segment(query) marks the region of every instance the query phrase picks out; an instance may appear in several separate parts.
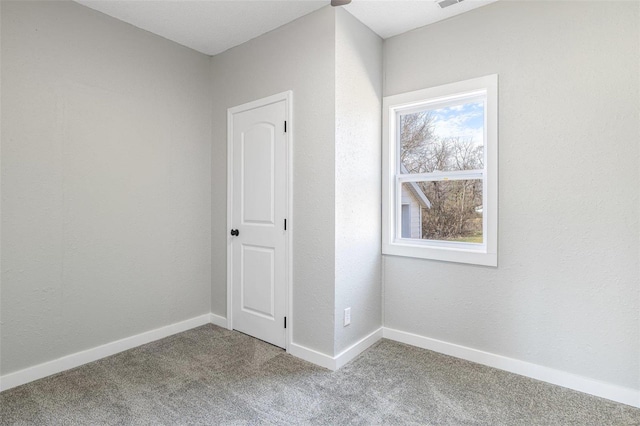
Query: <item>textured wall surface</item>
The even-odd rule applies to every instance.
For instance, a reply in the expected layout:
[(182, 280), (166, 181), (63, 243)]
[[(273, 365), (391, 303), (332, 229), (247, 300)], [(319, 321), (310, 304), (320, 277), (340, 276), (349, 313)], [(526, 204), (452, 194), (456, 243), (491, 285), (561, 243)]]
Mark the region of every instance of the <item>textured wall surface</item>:
[(210, 58), (72, 2), (2, 2), (2, 236), (1, 341), (3, 374), (210, 312), (211, 271), (210, 242)]
[(293, 217), (290, 223), (293, 234), (293, 342), (332, 355), (334, 346), (333, 335), (335, 263), (334, 229), (335, 93), (334, 58), (335, 26), (334, 14), (331, 8), (324, 8), (264, 35), (227, 51), (212, 58), (213, 105), (212, 126), (212, 198), (212, 244), (213, 274), (211, 304), (213, 313), (226, 317), (226, 256), (228, 233), (226, 228), (227, 134), (226, 121), (228, 108), (288, 90), (293, 90)]
[[(381, 305), (381, 223), (380, 218), (381, 150), (382, 41), (378, 36), (343, 9), (336, 8), (335, 73), (336, 112), (335, 161), (335, 324), (335, 355), (339, 353), (382, 326)], [(351, 306), (352, 323), (348, 327), (343, 326), (344, 310)]]
[(449, 20), (392, 38), (385, 42), (385, 96), (495, 73), (499, 73), (499, 267), (489, 268), (388, 256), (384, 257), (385, 326), (637, 389), (639, 382), (639, 187), (640, 94), (639, 41), (640, 3), (631, 2), (498, 2)]

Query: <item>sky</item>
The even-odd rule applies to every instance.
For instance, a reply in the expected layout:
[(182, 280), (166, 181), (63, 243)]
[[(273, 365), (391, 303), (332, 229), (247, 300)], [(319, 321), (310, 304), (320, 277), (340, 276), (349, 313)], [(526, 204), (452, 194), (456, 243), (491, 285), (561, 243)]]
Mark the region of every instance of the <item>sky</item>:
[(454, 137), (459, 136), (465, 139), (472, 138), (475, 144), (479, 145), (483, 145), (484, 133), (483, 129), (484, 123), (484, 107), (482, 102), (474, 102), (432, 110), (434, 118), (434, 132), (437, 136), (444, 137)]

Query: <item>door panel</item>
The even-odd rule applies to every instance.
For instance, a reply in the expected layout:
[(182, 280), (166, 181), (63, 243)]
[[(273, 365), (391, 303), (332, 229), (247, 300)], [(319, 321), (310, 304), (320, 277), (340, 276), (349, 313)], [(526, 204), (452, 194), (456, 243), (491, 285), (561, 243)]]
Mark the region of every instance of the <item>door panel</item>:
[(241, 306), (242, 310), (251, 314), (258, 315), (271, 320), (275, 319), (274, 305), (275, 283), (275, 250), (270, 247), (260, 247), (243, 244), (242, 249), (241, 270), (243, 275), (240, 279), (241, 297)]
[(275, 171), (274, 145), (275, 141), (275, 126), (270, 123), (258, 123), (243, 133), (241, 153), (243, 159), (242, 170), (242, 176), (243, 182), (241, 186), (243, 191), (243, 224), (252, 223), (261, 223), (274, 225), (275, 205), (274, 195)]
[(232, 155), (232, 172), (231, 217), (232, 228), (239, 230), (239, 235), (231, 237), (231, 252), (232, 320), (233, 328), (278, 346), (285, 347), (284, 319), (286, 308), (286, 273), (287, 269), (286, 232), (283, 225), (287, 209), (287, 143), (284, 122), (286, 118), (286, 100), (276, 102), (233, 114)]

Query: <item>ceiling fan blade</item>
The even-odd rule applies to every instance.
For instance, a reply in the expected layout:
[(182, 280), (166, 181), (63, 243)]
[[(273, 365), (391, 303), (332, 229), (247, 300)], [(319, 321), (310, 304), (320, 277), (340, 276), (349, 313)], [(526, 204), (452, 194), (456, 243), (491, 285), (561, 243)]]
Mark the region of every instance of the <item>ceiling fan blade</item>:
[(331, 0), (331, 6), (335, 6), (333, 7), (339, 6), (343, 6), (348, 4), (352, 1), (350, 0)]

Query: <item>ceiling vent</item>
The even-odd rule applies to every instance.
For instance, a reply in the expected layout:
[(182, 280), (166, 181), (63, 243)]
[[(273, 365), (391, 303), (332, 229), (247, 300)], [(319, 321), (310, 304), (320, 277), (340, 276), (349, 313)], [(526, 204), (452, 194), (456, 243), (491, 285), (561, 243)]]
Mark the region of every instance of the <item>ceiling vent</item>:
[(442, 8), (445, 8), (461, 2), (464, 0), (441, 0), (443, 1), (438, 1), (438, 5)]

